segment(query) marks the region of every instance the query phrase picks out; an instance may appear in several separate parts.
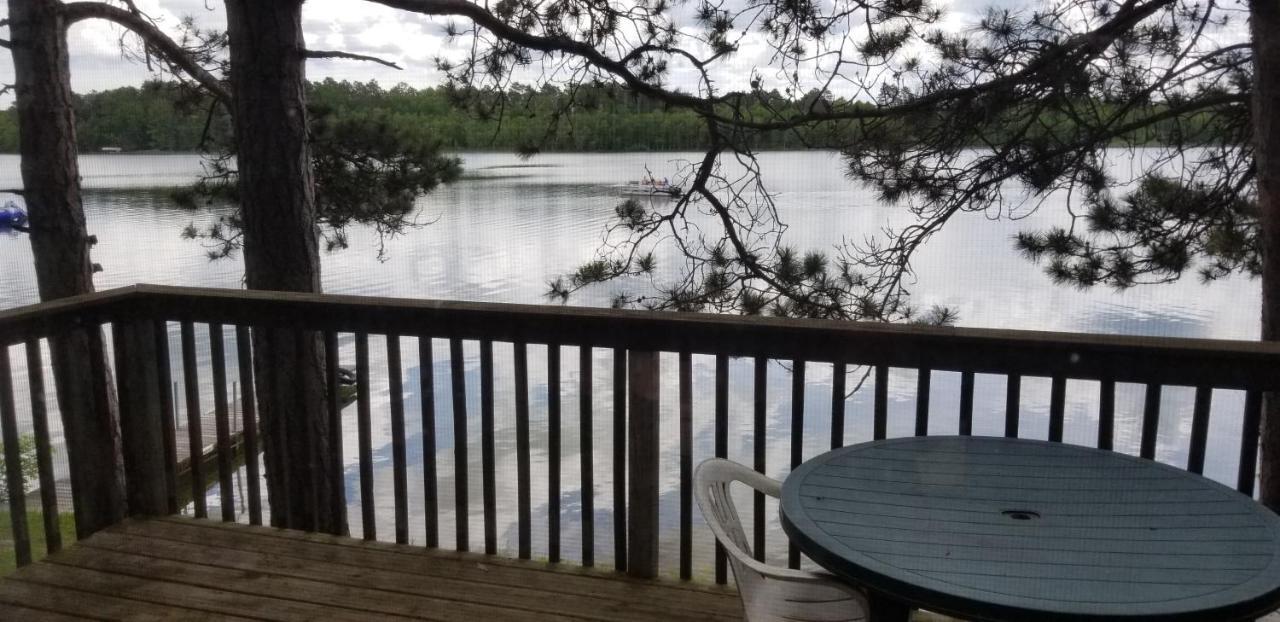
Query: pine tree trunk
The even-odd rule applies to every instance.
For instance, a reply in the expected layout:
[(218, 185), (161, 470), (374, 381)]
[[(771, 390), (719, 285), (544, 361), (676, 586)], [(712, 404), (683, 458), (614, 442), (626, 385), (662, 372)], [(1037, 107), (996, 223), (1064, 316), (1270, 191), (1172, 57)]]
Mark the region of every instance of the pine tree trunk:
[[(307, 292), (320, 292), (321, 286), (312, 171), (308, 149), (301, 0), (226, 0), (239, 181), (247, 284), (250, 289)], [(255, 367), (272, 523), (277, 526), (343, 534), (347, 531), (341, 457), (327, 453), (330, 431), (327, 418), (323, 342), (319, 333), (284, 329), (254, 330)]]
[[(1262, 238), (1263, 265), (1262, 284), (1262, 339), (1280, 342), (1280, 122), (1276, 116), (1280, 110), (1280, 36), (1280, 3), (1275, 0), (1253, 0), (1251, 14), (1252, 43), (1254, 55), (1253, 116), (1259, 207)], [(1261, 432), (1262, 459), (1260, 495), (1263, 503), (1280, 513), (1280, 395), (1271, 394), (1266, 401)]]
[[(90, 246), (80, 194), (75, 127), (65, 26), (60, 11), (61, 3), (56, 0), (8, 0), (24, 199), (29, 213), (30, 239), (40, 297), (44, 301), (93, 292)], [(100, 339), (92, 340), (86, 331), (76, 332), (50, 340), (56, 393), (64, 426), (78, 534), (82, 538), (117, 521), (125, 512), (118, 429), (116, 422), (113, 387)]]

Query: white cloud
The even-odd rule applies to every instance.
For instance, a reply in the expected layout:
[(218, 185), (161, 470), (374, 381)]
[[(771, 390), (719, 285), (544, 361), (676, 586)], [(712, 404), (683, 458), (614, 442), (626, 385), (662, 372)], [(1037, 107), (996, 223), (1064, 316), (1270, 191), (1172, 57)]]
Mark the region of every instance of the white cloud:
[[(310, 46), (376, 56), (402, 64), (403, 72), (372, 63), (347, 60), (315, 60), (308, 62), (307, 73), (310, 79), (375, 80), (385, 85), (403, 82), (419, 88), (439, 84), (441, 76), (434, 66), (437, 56), (456, 59), (466, 52), (467, 38), (450, 41), (444, 35), (445, 18), (431, 18), (359, 0), (308, 0), (303, 8), (303, 28)], [(99, 20), (73, 26), (69, 35), (74, 90), (83, 92), (140, 83), (151, 76), (145, 67), (124, 57), (118, 49), (122, 28)], [(772, 67), (773, 51), (759, 31), (743, 34), (737, 53), (717, 63), (713, 77), (718, 90), (746, 88), (754, 70), (760, 70), (766, 88), (782, 88), (788, 80)], [(201, 27), (219, 29), (226, 27), (222, 0), (137, 0), (137, 4), (169, 32), (174, 32), (183, 17), (192, 16)], [(954, 30), (971, 26), (992, 6), (1032, 11), (1044, 4), (1039, 0), (934, 0), (946, 11), (942, 27)], [(693, 91), (698, 85), (698, 73), (678, 56), (672, 60), (668, 86)], [(692, 3), (676, 4), (674, 20), (690, 33), (695, 31)], [(814, 65), (801, 70), (804, 89), (817, 84), (825, 77)], [(1230, 40), (1242, 40), (1243, 16), (1224, 30), (1223, 37)], [(517, 73), (518, 80), (534, 80), (541, 76), (541, 67), (536, 65)], [(12, 66), (0, 59), (0, 83), (12, 83)], [(865, 93), (843, 92), (839, 82), (832, 85), (839, 95), (860, 96)], [(0, 106), (10, 105), (13, 97), (0, 98)], [(705, 55), (709, 51), (701, 48), (693, 52)]]

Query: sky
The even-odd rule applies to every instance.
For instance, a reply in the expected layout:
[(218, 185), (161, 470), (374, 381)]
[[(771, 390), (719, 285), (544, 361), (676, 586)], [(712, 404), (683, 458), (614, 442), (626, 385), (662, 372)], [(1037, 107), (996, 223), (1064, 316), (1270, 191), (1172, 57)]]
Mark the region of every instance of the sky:
[[(307, 0), (303, 6), (304, 32), (310, 49), (336, 50), (376, 56), (399, 63), (404, 70), (397, 70), (372, 63), (348, 60), (309, 60), (306, 67), (309, 79), (374, 80), (387, 87), (403, 82), (415, 87), (435, 86), (443, 80), (434, 63), (436, 56), (461, 56), (465, 43), (445, 38), (445, 18), (431, 18), (360, 0)], [(73, 90), (81, 93), (139, 84), (152, 76), (143, 65), (122, 55), (120, 44), (123, 29), (102, 20), (90, 20), (73, 26), (69, 34)], [(719, 89), (745, 89), (755, 68), (765, 68), (765, 88), (778, 88), (782, 80), (769, 77), (771, 51), (758, 32), (750, 32), (732, 57), (717, 62), (716, 82)], [(200, 26), (224, 29), (223, 0), (135, 0), (138, 7), (156, 20), (161, 28), (174, 34), (182, 17), (192, 16)], [(943, 28), (961, 30), (978, 22), (989, 8), (1030, 11), (1043, 5), (1046, 0), (931, 0), (944, 11)], [(671, 86), (693, 91), (698, 81), (692, 67), (675, 63), (667, 79)], [(681, 28), (694, 28), (693, 10), (697, 2), (674, 3), (674, 22)], [(12, 83), (12, 64), (0, 57), (0, 84)], [(1233, 39), (1244, 39), (1244, 19), (1238, 20), (1228, 29)], [(0, 108), (12, 104), (12, 95), (0, 95)], [(838, 84), (833, 87), (838, 94), (858, 97), (857, 93), (842, 93)]]
[[(434, 66), (436, 55), (458, 51), (458, 44), (445, 41), (443, 18), (430, 18), (358, 0), (308, 0), (304, 5), (303, 26), (309, 48), (342, 51), (378, 56), (399, 63), (404, 69), (399, 71), (372, 63), (346, 60), (309, 60), (307, 66), (308, 78), (315, 80), (327, 78), (365, 81), (373, 79), (387, 87), (402, 82), (419, 88), (441, 84), (441, 76)], [(73, 89), (80, 93), (138, 84), (151, 77), (145, 66), (124, 56), (119, 45), (123, 28), (96, 19), (72, 26), (69, 37)], [(183, 16), (193, 16), (200, 25), (221, 29), (226, 24), (221, 0), (136, 0), (138, 6), (172, 34)], [(769, 65), (768, 50), (756, 36), (745, 41), (739, 52), (722, 64), (719, 86), (734, 88), (745, 85), (753, 68)], [(1030, 4), (1022, 0), (944, 0), (953, 19), (972, 17), (976, 9), (992, 4)], [(676, 67), (668, 81), (675, 86), (692, 89), (695, 79), (690, 68)], [(0, 84), (12, 83), (12, 64), (0, 59)], [(12, 96), (0, 96), (0, 107), (12, 104)], [(691, 17), (676, 23), (692, 26)], [(688, 12), (693, 3), (684, 3), (682, 11)]]
[[(351, 61), (308, 60), (307, 71), (311, 79), (333, 78), (365, 81), (371, 79), (390, 85), (400, 82), (424, 86), (438, 83), (440, 78), (432, 60), (443, 41), (441, 25), (430, 23), (426, 18), (357, 0), (311, 0), (304, 5), (304, 29), (309, 47), (376, 55), (401, 63), (406, 69), (398, 71), (371, 63)], [(91, 20), (74, 25), (68, 34), (73, 88), (78, 93), (138, 84), (151, 77), (144, 65), (124, 57), (119, 44), (122, 28), (101, 20)], [(135, 3), (171, 34), (177, 33), (176, 25), (183, 16), (194, 16), (199, 24), (220, 29), (226, 25), (221, 0), (140, 0)], [(0, 82), (12, 83), (12, 64), (0, 60)]]

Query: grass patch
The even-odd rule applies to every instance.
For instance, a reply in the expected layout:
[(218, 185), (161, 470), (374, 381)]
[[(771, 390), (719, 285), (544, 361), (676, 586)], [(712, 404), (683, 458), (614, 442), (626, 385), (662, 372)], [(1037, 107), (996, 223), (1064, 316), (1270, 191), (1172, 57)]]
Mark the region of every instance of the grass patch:
[[(0, 515), (0, 575), (7, 574), (16, 568), (16, 554), (12, 534), (12, 526), (9, 510), (1, 510)], [(42, 513), (38, 510), (26, 512), (33, 559), (38, 560), (46, 556), (46, 541)], [(75, 542), (75, 528), (74, 515), (70, 513), (59, 513), (59, 520), (62, 542), (64, 548)]]

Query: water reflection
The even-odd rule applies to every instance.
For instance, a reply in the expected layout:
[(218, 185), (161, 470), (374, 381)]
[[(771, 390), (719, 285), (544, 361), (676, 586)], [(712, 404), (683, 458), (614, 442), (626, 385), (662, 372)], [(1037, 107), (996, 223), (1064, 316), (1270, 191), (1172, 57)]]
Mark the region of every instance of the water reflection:
[[(386, 257), (380, 261), (374, 231), (351, 230), (349, 249), (323, 255), (325, 291), (354, 294), (542, 304), (548, 280), (594, 255), (617, 198), (611, 185), (636, 177), (646, 167), (663, 177), (697, 154), (664, 154), (549, 154), (528, 167), (506, 154), (466, 154), (468, 177), (421, 200), (421, 220), (432, 224), (386, 242)], [(957, 307), (962, 325), (973, 326), (1193, 337), (1256, 339), (1259, 296), (1257, 283), (1237, 277), (1206, 285), (1194, 281), (1116, 292), (1105, 289), (1082, 291), (1056, 286), (1012, 250), (1010, 238), (1018, 229), (1043, 227), (1061, 218), (1050, 207), (1019, 222), (991, 222), (981, 215), (961, 215), (916, 258), (916, 302)], [(192, 178), (199, 162), (192, 156), (84, 156), (85, 206), (90, 231), (100, 239), (93, 258), (105, 268), (96, 281), (104, 289), (138, 282), (240, 288), (243, 268), (238, 259), (208, 262), (199, 243), (179, 237), (185, 225), (211, 223), (218, 213), (176, 210), (164, 189), (147, 189)], [(820, 249), (873, 232), (901, 216), (844, 179), (838, 157), (824, 153), (766, 153), (761, 160), (794, 246)], [(514, 383), (510, 344), (495, 344), (495, 433), (499, 548), (511, 554), (516, 550)], [(562, 352), (561, 550), (567, 559), (579, 559), (582, 521), (577, 349)], [(610, 352), (595, 352), (592, 432), (597, 563), (607, 566), (612, 555), (612, 362)], [(447, 342), (435, 340), (433, 369), (441, 544), (454, 543), (454, 424)], [(548, 491), (546, 347), (529, 346), (534, 555), (546, 555)], [(662, 520), (663, 568), (674, 573), (679, 477), (675, 356), (662, 355)], [(387, 539), (394, 533), (385, 340), (371, 338), (374, 475), (379, 537)], [(421, 405), (416, 341), (406, 337), (403, 352), (412, 540), (424, 540)], [(470, 548), (483, 547), (478, 358), (476, 343), (465, 344)], [(775, 361), (768, 366), (766, 473), (783, 478), (790, 464), (791, 402), (790, 367)], [(1233, 484), (1243, 395), (1220, 390), (1214, 394), (1205, 474)], [(831, 365), (811, 364), (805, 370), (803, 456), (814, 456), (831, 446)], [(729, 458), (751, 464), (754, 453), (752, 360), (730, 361)], [(9, 307), (36, 301), (34, 271), (24, 236), (0, 233), (0, 306)], [(1163, 392), (1157, 458), (1184, 465), (1193, 391), (1172, 387)], [(714, 359), (694, 356), (694, 461), (712, 456), (714, 445)], [(1092, 446), (1097, 434), (1098, 383), (1069, 381), (1066, 394), (1065, 440)], [(975, 380), (974, 433), (1003, 434), (1005, 423), (1005, 378), (979, 374)], [(896, 368), (889, 373), (889, 435), (914, 433), (917, 371)], [(956, 433), (960, 374), (936, 372), (929, 397), (930, 433)], [(1116, 449), (1136, 454), (1143, 406), (1143, 386), (1119, 385), (1116, 392)], [(1023, 378), (1019, 431), (1030, 439), (1048, 436), (1049, 379)], [(344, 458), (353, 534), (360, 530), (355, 408), (344, 410)], [(845, 399), (845, 444), (871, 439), (872, 402), (870, 384)], [(641, 282), (597, 286), (575, 298), (573, 304), (604, 305), (620, 287), (641, 287)], [(710, 572), (710, 535), (700, 528), (695, 538), (695, 571)], [(769, 527), (769, 556), (776, 560), (785, 555), (785, 543), (774, 520)], [(13, 350), (19, 404), (27, 404), (21, 353)], [(12, 183), (18, 167), (12, 156), (0, 156), (0, 183)], [(209, 366), (208, 332), (198, 331), (197, 357), (202, 370)], [(206, 371), (199, 380), (202, 405), (210, 406), (214, 391)], [(354, 366), (354, 345), (349, 335), (341, 340), (343, 365)], [(673, 253), (658, 256), (660, 273), (681, 265)], [(209, 492), (210, 515), (217, 515), (217, 487)], [(866, 370), (852, 370), (847, 386), (856, 386)], [(171, 349), (178, 352), (177, 325), (171, 325)], [(234, 332), (225, 333), (228, 348), (234, 348)], [(232, 359), (228, 377), (237, 377)]]

